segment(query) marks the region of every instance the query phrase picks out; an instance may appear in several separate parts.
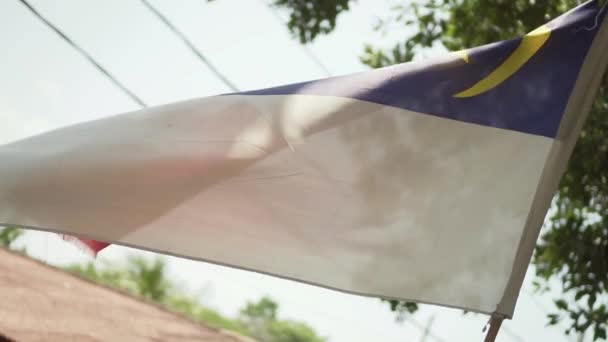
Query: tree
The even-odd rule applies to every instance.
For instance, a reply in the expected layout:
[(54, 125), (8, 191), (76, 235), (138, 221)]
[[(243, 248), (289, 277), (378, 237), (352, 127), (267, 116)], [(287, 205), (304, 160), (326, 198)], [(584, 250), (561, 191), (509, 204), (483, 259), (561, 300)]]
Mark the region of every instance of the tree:
[(143, 297), (155, 301), (164, 301), (167, 297), (171, 286), (170, 282), (166, 279), (166, 263), (164, 259), (156, 258), (152, 263), (141, 257), (132, 257), (128, 269), (129, 274), (128, 279), (132, 279), (137, 293), (138, 294)]
[(202, 322), (211, 327), (238, 332), (244, 335), (249, 335), (245, 328), (239, 321), (225, 317), (215, 310), (205, 307), (193, 296), (185, 294), (178, 290), (178, 286), (168, 279), (165, 259), (158, 258), (151, 260), (136, 256), (132, 256), (127, 259), (126, 265), (117, 265), (107, 264), (101, 267), (92, 262), (85, 264), (75, 264), (65, 267), (66, 270), (79, 276), (100, 284), (116, 288), (127, 292), (132, 295), (144, 298), (162, 305), (169, 309), (183, 314), (197, 321)]
[(169, 309), (183, 314), (193, 319), (215, 328), (233, 331), (267, 342), (325, 342), (326, 340), (317, 336), (314, 330), (309, 326), (299, 322), (281, 320), (277, 319), (278, 304), (269, 298), (265, 297), (255, 303), (247, 303), (237, 318), (233, 319), (226, 317), (217, 311), (202, 305), (198, 299), (179, 290), (179, 286), (168, 278), (166, 262), (160, 258), (152, 260), (137, 256), (132, 256), (127, 259), (126, 265), (119, 266), (110, 264), (100, 267), (93, 263), (69, 265), (65, 269), (77, 275), (98, 283), (123, 290), (131, 294), (163, 305)]
[(255, 303), (247, 303), (245, 307), (241, 310), (240, 319), (247, 328), (251, 336), (261, 341), (276, 342), (324, 342), (327, 340), (318, 336), (311, 327), (305, 324), (298, 322), (286, 320), (278, 320), (277, 317), (278, 304), (268, 297), (264, 297)]
[(21, 254), (27, 254), (26, 247), (16, 248), (15, 243), (24, 233), (22, 229), (15, 227), (3, 227), (5, 228), (0, 227), (0, 247), (8, 249)]
[(278, 7), (286, 8), (290, 10), (290, 16), (287, 25), (291, 32), (298, 37), (301, 42), (304, 43), (314, 40), (320, 34), (330, 33), (335, 27), (338, 14), (349, 9), (350, 0), (334, 0), (330, 1), (322, 0), (309, 0), (305, 1), (297, 0), (274, 0), (274, 5)]
[(13, 247), (15, 241), (21, 236), (23, 232), (19, 229), (15, 227), (7, 227), (5, 228), (1, 228), (0, 231), (0, 246), (9, 249)]
[(126, 267), (112, 267), (98, 268), (93, 262), (83, 265), (76, 264), (66, 267), (67, 270), (80, 276), (101, 284), (125, 290), (131, 294), (164, 304), (169, 298), (169, 293), (172, 286), (166, 278), (166, 264), (164, 260), (159, 258), (152, 261), (139, 257), (132, 256), (128, 260)]
[[(565, 333), (592, 331), (595, 340), (605, 338), (608, 323), (608, 79), (605, 77), (585, 126), (582, 130), (566, 173), (555, 196), (555, 210), (547, 222), (536, 249), (532, 262), (536, 267), (538, 291), (549, 288), (549, 279), (560, 279), (563, 295), (555, 300), (557, 312), (549, 315), (549, 324), (555, 324), (561, 320), (568, 320), (570, 325)], [(441, 45), (450, 50), (459, 50), (522, 35), (543, 24), (548, 20), (583, 2), (582, 0), (522, 0), (500, 1), (466, 0), (432, 0), (410, 1), (403, 0), (401, 5), (394, 6), (389, 17), (379, 22), (377, 29), (382, 30), (397, 26), (415, 29), (415, 33), (388, 50), (378, 49), (370, 45), (365, 46), (360, 59), (363, 63), (373, 68), (409, 61), (426, 48)], [(275, 0), (273, 4), (289, 13), (290, 18), (288, 26), (293, 35), (303, 43), (310, 42), (335, 28), (337, 16), (349, 9), (350, 1), (284, 1)], [(415, 304), (390, 301), (391, 309), (403, 314), (415, 311)]]

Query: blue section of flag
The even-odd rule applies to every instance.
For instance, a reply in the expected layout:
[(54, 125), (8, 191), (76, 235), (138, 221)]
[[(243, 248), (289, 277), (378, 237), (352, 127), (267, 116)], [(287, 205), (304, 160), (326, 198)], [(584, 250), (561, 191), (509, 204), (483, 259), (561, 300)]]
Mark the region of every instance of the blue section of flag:
[(520, 44), (521, 38), (504, 41), (467, 50), (469, 57), (469, 64), (455, 55), (438, 60), (403, 64), (356, 74), (239, 93), (249, 95), (271, 95), (302, 94), (347, 97), (386, 105), (460, 121), (555, 138), (564, 111), (587, 52), (605, 15), (595, 0), (583, 5), (548, 24), (552, 30), (549, 39), (525, 65), (500, 85), (484, 93), (468, 98), (457, 98), (453, 96), (470, 87), (496, 69)]

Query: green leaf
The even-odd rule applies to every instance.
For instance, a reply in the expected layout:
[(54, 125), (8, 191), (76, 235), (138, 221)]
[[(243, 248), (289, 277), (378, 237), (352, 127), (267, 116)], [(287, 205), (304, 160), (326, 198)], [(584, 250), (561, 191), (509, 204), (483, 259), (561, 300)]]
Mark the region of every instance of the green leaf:
[(555, 305), (558, 306), (556, 307), (562, 310), (567, 310), (568, 306), (568, 305), (565, 300), (561, 299), (555, 301)]

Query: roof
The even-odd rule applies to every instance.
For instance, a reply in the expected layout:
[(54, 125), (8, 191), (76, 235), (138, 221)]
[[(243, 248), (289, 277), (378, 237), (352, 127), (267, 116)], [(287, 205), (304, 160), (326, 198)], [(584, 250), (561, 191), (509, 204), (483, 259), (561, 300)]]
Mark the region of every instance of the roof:
[(164, 341), (243, 342), (252, 340), (232, 333), (207, 327), (176, 313), (171, 312), (159, 306), (80, 278), (64, 271), (29, 258), (0, 248), (0, 291), (1, 295), (0, 316), (0, 336), (8, 340), (21, 341), (126, 341), (134, 342), (147, 341)]

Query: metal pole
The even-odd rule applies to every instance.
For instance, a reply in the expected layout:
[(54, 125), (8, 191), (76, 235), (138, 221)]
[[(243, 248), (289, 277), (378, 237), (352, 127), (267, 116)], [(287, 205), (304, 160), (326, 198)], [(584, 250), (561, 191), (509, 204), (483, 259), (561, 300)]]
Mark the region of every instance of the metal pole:
[(498, 334), (500, 328), (504, 319), (503, 315), (493, 314), (489, 322), (489, 329), (485, 338), (484, 342), (494, 342)]

